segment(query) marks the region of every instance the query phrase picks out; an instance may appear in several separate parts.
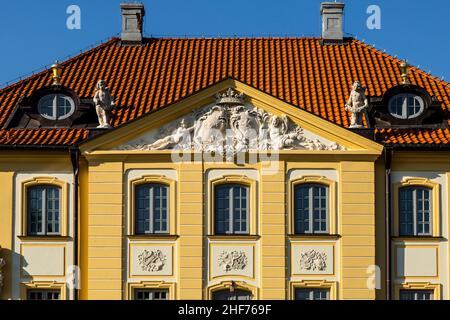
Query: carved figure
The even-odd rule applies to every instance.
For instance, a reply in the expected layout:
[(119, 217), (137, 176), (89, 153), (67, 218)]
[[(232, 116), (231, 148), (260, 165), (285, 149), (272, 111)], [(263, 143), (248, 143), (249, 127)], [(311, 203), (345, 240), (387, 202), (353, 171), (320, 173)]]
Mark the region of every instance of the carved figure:
[(217, 151), (212, 148), (223, 146), (224, 141), (226, 137), (227, 119), (227, 111), (223, 106), (216, 105), (209, 111), (198, 119), (194, 127), (194, 143), (198, 150), (209, 151)]
[(194, 129), (194, 126), (188, 128), (185, 119), (183, 118), (180, 123), (179, 127), (173, 131), (171, 135), (167, 136), (156, 141), (153, 144), (149, 145), (149, 150), (157, 150), (172, 149), (181, 143), (184, 145), (190, 145), (191, 141), (191, 133)]
[(361, 86), (360, 81), (355, 81), (348, 101), (345, 107), (345, 111), (351, 112), (351, 123), (350, 128), (363, 128), (363, 114), (366, 118), (367, 123), (369, 123), (368, 113), (369, 103), (367, 98), (365, 95), (364, 90)]
[(93, 98), (95, 105), (98, 118), (99, 124), (98, 128), (111, 128), (111, 117), (112, 111), (114, 107), (114, 101), (106, 84), (104, 80), (100, 80), (97, 84), (97, 89)]

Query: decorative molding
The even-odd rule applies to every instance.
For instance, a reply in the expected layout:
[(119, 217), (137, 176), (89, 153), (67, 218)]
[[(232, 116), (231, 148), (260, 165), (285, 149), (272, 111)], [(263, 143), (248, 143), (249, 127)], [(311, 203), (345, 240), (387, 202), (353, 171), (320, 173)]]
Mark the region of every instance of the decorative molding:
[(160, 271), (165, 267), (167, 259), (166, 255), (160, 250), (150, 250), (145, 249), (142, 253), (138, 255), (138, 260), (139, 264), (141, 267), (142, 271), (152, 272), (156, 272)]
[(328, 254), (319, 252), (313, 249), (301, 254), (300, 261), (300, 270), (303, 271), (326, 271), (327, 267), (327, 255)]
[(248, 259), (244, 251), (223, 251), (222, 252), (218, 258), (219, 267), (221, 267), (224, 272), (229, 272), (235, 270), (243, 270), (247, 267), (248, 263)]
[(236, 92), (230, 88), (225, 94), (216, 94), (216, 102), (212, 107), (208, 106), (195, 110), (187, 115), (161, 127), (157, 133), (145, 135), (141, 138), (118, 147), (117, 150), (176, 150), (202, 152), (212, 152), (224, 155), (233, 155), (244, 152), (263, 150), (324, 150), (335, 151), (346, 150), (343, 146), (333, 143), (326, 142), (316, 136), (306, 135), (302, 127), (292, 122), (286, 115), (276, 116), (245, 102), (245, 96)]

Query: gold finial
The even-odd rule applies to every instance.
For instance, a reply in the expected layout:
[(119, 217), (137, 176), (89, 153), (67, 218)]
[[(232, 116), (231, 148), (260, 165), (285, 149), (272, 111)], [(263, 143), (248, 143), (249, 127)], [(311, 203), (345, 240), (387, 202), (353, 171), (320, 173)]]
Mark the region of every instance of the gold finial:
[(410, 83), (409, 78), (409, 66), (406, 60), (402, 60), (402, 61), (400, 64), (401, 76), (403, 80), (403, 84), (408, 84)]
[(57, 59), (54, 64), (51, 67), (53, 73), (52, 75), (53, 81), (53, 85), (61, 85), (60, 81), (61, 79), (62, 68), (61, 67)]

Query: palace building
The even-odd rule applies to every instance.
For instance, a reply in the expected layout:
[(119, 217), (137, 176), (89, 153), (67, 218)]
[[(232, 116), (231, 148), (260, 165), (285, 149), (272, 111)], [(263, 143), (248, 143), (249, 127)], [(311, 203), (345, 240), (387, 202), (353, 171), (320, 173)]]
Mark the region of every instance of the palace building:
[(343, 36), (343, 3), (328, 2), (321, 5), (322, 38), (143, 38), (144, 5), (121, 4), (123, 22), (121, 36), (0, 90), (0, 299), (117, 299), (301, 299), (371, 299), (442, 300), (450, 298), (449, 196), (450, 190), (450, 84), (353, 38)]

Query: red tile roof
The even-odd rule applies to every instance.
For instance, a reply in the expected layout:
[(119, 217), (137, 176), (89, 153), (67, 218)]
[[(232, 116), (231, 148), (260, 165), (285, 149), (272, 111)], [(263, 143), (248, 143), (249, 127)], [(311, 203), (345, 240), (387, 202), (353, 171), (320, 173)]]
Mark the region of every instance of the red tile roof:
[[(321, 38), (196, 38), (174, 39), (168, 38), (148, 39), (144, 46), (121, 46), (119, 38), (114, 38), (106, 43), (62, 63), (63, 70), (62, 85), (73, 89), (81, 97), (93, 97), (96, 82), (100, 79), (105, 79), (119, 107), (115, 110), (114, 127), (140, 117), (154, 110), (162, 108), (227, 78), (233, 78), (341, 126), (349, 127), (349, 114), (343, 109), (353, 82), (358, 79), (367, 90), (368, 96), (382, 96), (386, 90), (401, 83), (399, 60), (357, 40), (349, 39), (347, 45), (321, 45)], [(5, 125), (20, 97), (31, 95), (35, 90), (52, 84), (50, 72), (45, 71), (0, 90), (0, 128)], [(21, 136), (17, 140), (4, 138), (5, 131), (0, 131), (0, 144), (75, 144), (87, 138), (87, 132), (63, 129), (18, 131), (10, 134)], [(412, 66), (410, 76), (411, 83), (425, 88), (432, 95), (436, 96), (445, 110), (450, 110), (450, 88), (448, 84)], [(412, 142), (415, 133), (410, 131)]]
[(67, 146), (74, 145), (88, 138), (88, 130), (84, 129), (13, 129), (9, 130), (0, 130), (0, 145), (17, 145), (40, 146)]
[(440, 146), (450, 146), (450, 130), (447, 128), (443, 129), (376, 129), (375, 132), (377, 139), (378, 140), (386, 145), (390, 145), (419, 146), (427, 145)]

